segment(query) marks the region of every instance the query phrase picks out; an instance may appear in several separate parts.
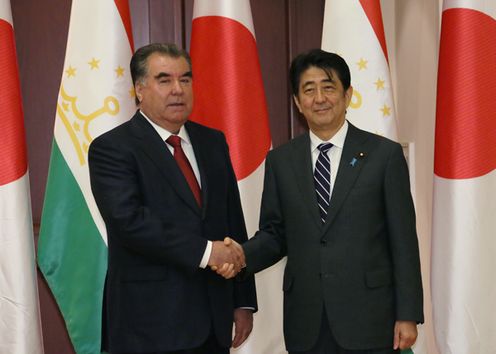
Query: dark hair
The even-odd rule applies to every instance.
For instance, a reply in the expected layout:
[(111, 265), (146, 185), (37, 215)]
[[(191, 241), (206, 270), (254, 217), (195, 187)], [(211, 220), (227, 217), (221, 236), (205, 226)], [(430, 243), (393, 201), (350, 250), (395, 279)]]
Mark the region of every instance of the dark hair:
[[(183, 57), (187, 62), (191, 70), (192, 65), (190, 56), (186, 51), (178, 48), (175, 44), (157, 43), (153, 43), (142, 47), (137, 50), (132, 57), (130, 63), (130, 68), (133, 85), (134, 86), (146, 77), (148, 70), (148, 59), (152, 54), (156, 53), (173, 58), (178, 58)], [(139, 100), (135, 97), (136, 106), (139, 104)]]
[(332, 71), (334, 71), (337, 75), (342, 84), (345, 91), (350, 87), (351, 77), (350, 71), (348, 65), (342, 57), (334, 53), (327, 52), (320, 49), (312, 49), (312, 50), (298, 55), (293, 60), (290, 67), (290, 79), (293, 95), (297, 96), (299, 90), (300, 80), (302, 73), (311, 67), (316, 67), (324, 70), (332, 80)]

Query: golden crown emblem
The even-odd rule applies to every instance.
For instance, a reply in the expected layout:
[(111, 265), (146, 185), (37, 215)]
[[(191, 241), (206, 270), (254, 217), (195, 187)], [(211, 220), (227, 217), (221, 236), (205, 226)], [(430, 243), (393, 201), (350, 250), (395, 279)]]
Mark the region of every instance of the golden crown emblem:
[(103, 103), (101, 107), (87, 115), (81, 113), (77, 107), (77, 96), (71, 96), (66, 93), (63, 85), (61, 85), (60, 94), (60, 99), (57, 105), (57, 114), (60, 118), (71, 140), (79, 159), (80, 164), (81, 166), (85, 164), (89, 146), (93, 139), (89, 130), (89, 126), (92, 121), (103, 114), (108, 114), (114, 116), (118, 114), (120, 109), (118, 100), (112, 96), (108, 96), (103, 99)]

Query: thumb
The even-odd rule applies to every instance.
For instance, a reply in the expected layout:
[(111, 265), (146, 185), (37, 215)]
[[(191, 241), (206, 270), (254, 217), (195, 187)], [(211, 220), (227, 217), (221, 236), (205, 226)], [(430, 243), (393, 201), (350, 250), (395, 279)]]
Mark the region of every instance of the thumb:
[(399, 348), (400, 344), (400, 332), (396, 323), (394, 330), (394, 336), (393, 349), (396, 350)]

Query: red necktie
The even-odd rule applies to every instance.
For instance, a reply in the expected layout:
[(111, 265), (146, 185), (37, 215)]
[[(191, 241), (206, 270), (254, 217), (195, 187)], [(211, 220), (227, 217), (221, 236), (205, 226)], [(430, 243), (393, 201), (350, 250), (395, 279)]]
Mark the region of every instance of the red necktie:
[(197, 180), (195, 176), (192, 168), (181, 146), (181, 138), (175, 135), (171, 135), (166, 141), (168, 143), (174, 148), (174, 158), (186, 179), (189, 186), (199, 206), (201, 206), (201, 191)]

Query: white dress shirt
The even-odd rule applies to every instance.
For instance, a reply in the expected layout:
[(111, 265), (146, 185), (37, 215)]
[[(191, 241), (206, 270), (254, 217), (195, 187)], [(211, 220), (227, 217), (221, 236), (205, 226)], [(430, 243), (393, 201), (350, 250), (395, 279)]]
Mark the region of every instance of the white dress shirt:
[(329, 141), (324, 141), (317, 137), (310, 129), (309, 133), (311, 142), (310, 146), (312, 161), (312, 171), (314, 171), (317, 159), (320, 152), (318, 146), (322, 143), (331, 143), (334, 145), (328, 150), (327, 154), (330, 160), (331, 171), (330, 192), (331, 196), (338, 171), (344, 144), (348, 129), (348, 123), (346, 119), (343, 125)]

